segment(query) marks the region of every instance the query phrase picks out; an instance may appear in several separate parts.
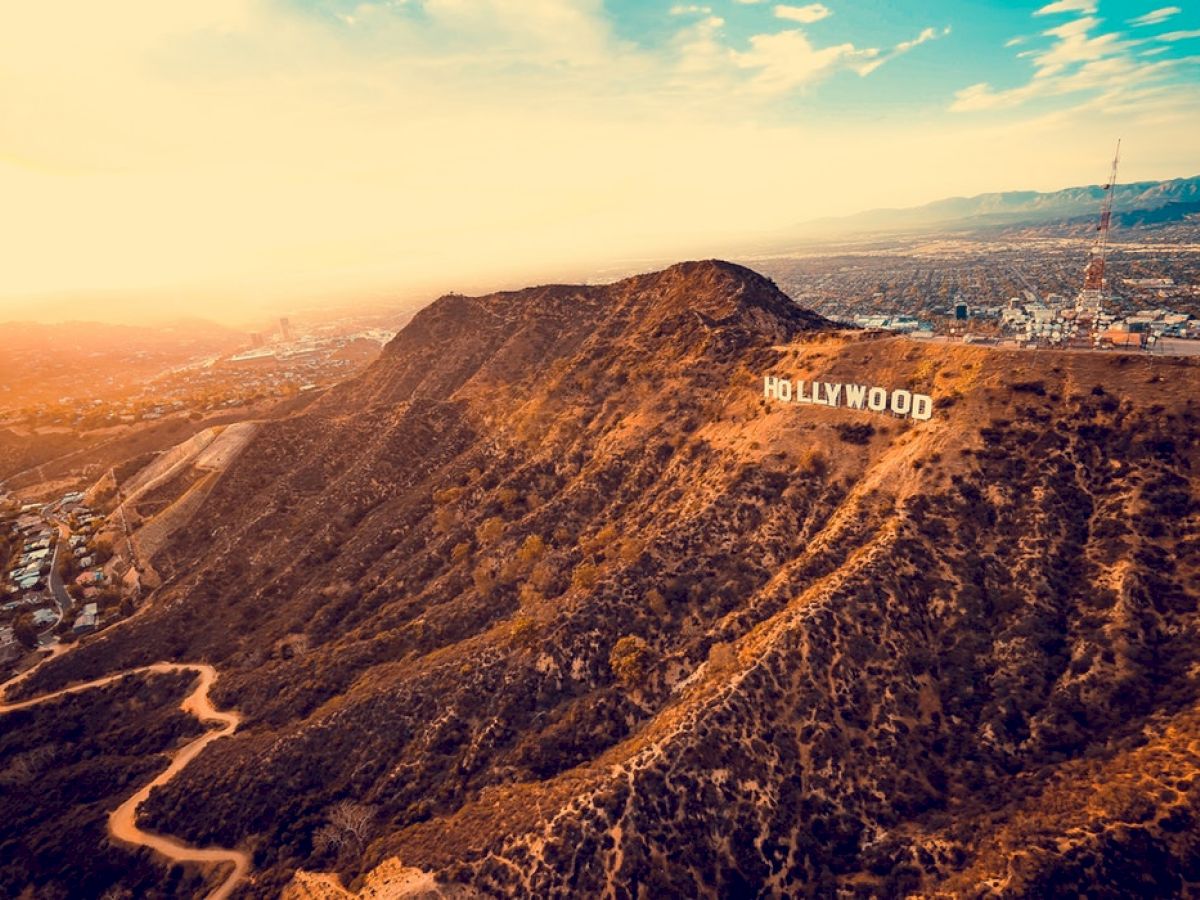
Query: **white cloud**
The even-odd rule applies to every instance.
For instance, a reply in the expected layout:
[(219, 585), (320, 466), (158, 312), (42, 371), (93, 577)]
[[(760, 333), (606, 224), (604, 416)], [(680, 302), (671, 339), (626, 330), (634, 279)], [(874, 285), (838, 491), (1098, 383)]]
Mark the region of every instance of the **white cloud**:
[[(1032, 60), (1033, 70), (1028, 83), (999, 91), (986, 82), (972, 84), (957, 91), (950, 109), (962, 112), (1015, 108), (1033, 100), (1076, 94), (1103, 94), (1114, 108), (1119, 99), (1138, 91), (1155, 89), (1184, 61), (1180, 60), (1152, 60), (1145, 58), (1152, 55), (1137, 49), (1146, 42), (1127, 40), (1119, 32), (1102, 30), (1103, 21), (1095, 16), (1084, 15), (1042, 32), (1041, 37), (1052, 39), (1048, 46), (1019, 52), (1016, 56)], [(1083, 11), (1084, 4), (1079, 2), (1072, 9), (1078, 12)], [(1051, 8), (1043, 7), (1039, 14)]]
[(819, 48), (814, 47), (802, 30), (795, 29), (771, 34), (759, 34), (750, 38), (750, 51), (733, 54), (736, 66), (756, 72), (753, 84), (758, 90), (769, 93), (785, 92), (819, 79), (845, 64), (869, 60), (880, 52), (876, 49), (858, 49), (851, 42)]
[(1038, 67), (1037, 77), (1045, 77), (1058, 72), (1070, 65), (1099, 59), (1127, 48), (1130, 44), (1120, 41), (1118, 34), (1110, 32), (1092, 36), (1091, 32), (1101, 24), (1101, 20), (1091, 17), (1084, 17), (1044, 31), (1044, 35), (1058, 39), (1049, 49), (1034, 58)]
[(950, 34), (951, 28), (947, 26), (941, 30), (930, 27), (925, 28), (916, 38), (899, 43), (889, 52), (862, 64), (857, 69), (859, 75), (867, 76), (886, 63), (922, 44)]
[(812, 3), (804, 6), (778, 5), (774, 9), (774, 13), (777, 18), (807, 24), (811, 24), (826, 18), (832, 14), (832, 10), (820, 3)]
[(899, 53), (906, 52), (917, 46), (940, 37), (947, 36), (951, 33), (951, 27), (947, 26), (940, 30), (932, 27), (925, 28), (916, 38), (906, 41), (901, 42), (895, 46), (895, 51)]
[(751, 36), (749, 51), (733, 53), (733, 60), (738, 67), (757, 72), (752, 81), (753, 89), (763, 93), (782, 93), (813, 83), (841, 69), (848, 69), (864, 77), (871, 74), (884, 64), (919, 45), (950, 33), (950, 27), (942, 29), (926, 28), (915, 38), (901, 42), (887, 51), (872, 47), (860, 48), (849, 42), (816, 48), (802, 30), (795, 29), (769, 34)]
[(672, 6), (669, 11), (671, 15), (679, 16), (696, 14), (703, 15), (711, 15), (712, 12), (711, 7), (692, 4), (682, 4)]
[(1021, 36), (1017, 36), (1008, 40), (1004, 43), (1004, 47), (1007, 48), (1018, 46), (1024, 43), (1026, 39)]
[(1157, 9), (1138, 17), (1128, 20), (1128, 23), (1137, 27), (1157, 24), (1181, 12), (1181, 8), (1177, 6), (1170, 6)]
[(1200, 29), (1194, 30), (1184, 30), (1165, 33), (1154, 36), (1156, 40), (1172, 42), (1183, 40), (1192, 39), (1200, 37)]
[(1096, 0), (1057, 0), (1033, 12), (1035, 16), (1076, 12), (1090, 15), (1096, 12), (1097, 6)]
[(710, 85), (713, 91), (729, 89), (727, 85), (717, 83), (731, 65), (731, 52), (722, 40), (725, 21), (721, 16), (705, 16), (677, 33), (671, 43), (674, 60), (672, 70), (667, 79), (673, 90), (683, 93), (701, 84)]

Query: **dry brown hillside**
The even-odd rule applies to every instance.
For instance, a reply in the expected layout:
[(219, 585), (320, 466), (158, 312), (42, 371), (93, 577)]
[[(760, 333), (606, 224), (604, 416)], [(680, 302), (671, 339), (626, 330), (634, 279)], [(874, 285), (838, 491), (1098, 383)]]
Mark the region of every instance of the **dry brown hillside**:
[[(159, 658), (212, 662), (222, 673), (213, 698), (246, 715), (238, 734), (215, 744), (145, 806), (144, 825), (197, 843), (250, 848), (256, 869), (245, 896), (277, 896), (299, 871), (337, 873), (345, 886), (392, 897), (409, 888), (466, 896), (1178, 896), (1200, 881), (1197, 650), (1199, 368), (1186, 361), (1112, 354), (1008, 352), (836, 330), (745, 268), (703, 261), (601, 287), (551, 286), (477, 298), (444, 296), (413, 319), (367, 372), (284, 421), (266, 422), (153, 561), (165, 581), (148, 613), (50, 664), (22, 688), (27, 693)], [(936, 401), (931, 421), (762, 399), (762, 374), (918, 390)], [(334, 843), (320, 836), (336, 804), (347, 799), (370, 808), (364, 835)], [(300, 878), (294, 896), (339, 896), (332, 879)]]

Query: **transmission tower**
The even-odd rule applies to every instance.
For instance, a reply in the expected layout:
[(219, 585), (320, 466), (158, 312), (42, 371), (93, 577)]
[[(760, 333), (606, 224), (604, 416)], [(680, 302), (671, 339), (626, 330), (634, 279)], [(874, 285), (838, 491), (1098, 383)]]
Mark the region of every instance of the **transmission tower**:
[(1107, 248), (1120, 151), (1120, 140), (1118, 140), (1108, 180), (1103, 189), (1103, 198), (1100, 217), (1097, 229), (1097, 235), (1090, 252), (1089, 260), (1085, 270), (1084, 291), (1102, 293), (1105, 285), (1105, 272)]

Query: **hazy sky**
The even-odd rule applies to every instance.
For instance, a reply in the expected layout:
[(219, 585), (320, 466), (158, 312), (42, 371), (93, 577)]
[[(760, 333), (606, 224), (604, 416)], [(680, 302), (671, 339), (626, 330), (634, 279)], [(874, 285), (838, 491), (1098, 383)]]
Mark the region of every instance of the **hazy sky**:
[(1105, 0), (1059, 0), (1048, 5), (949, 0), (791, 4), (730, 0), (694, 4), (621, 0), (38, 0), (6, 7), (0, 35), (0, 322), (7, 318), (127, 318), (135, 308), (234, 320), (313, 295), (393, 292), (398, 296), (535, 281), (666, 255), (688, 256), (814, 217), (1003, 189), (1051, 189), (1102, 180), (1116, 136), (1124, 139), (1122, 181), (1200, 174), (1200, 15), (1194, 7)]

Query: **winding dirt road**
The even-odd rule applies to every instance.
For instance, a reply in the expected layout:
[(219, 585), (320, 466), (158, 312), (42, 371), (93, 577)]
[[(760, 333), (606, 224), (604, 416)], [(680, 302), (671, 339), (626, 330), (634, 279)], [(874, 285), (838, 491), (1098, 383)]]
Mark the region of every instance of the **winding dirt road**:
[[(136, 824), (137, 808), (155, 788), (169, 781), (187, 765), (210, 743), (233, 733), (241, 722), (238, 712), (222, 712), (215, 709), (209, 698), (209, 691), (217, 676), (216, 670), (208, 664), (185, 664), (158, 663), (148, 666), (127, 670), (31, 699), (12, 703), (0, 702), (0, 714), (28, 708), (68, 694), (78, 693), (106, 685), (132, 674), (192, 672), (199, 676), (195, 687), (179, 707), (202, 722), (218, 722), (222, 727), (207, 731), (174, 754), (168, 767), (109, 815), (108, 832), (114, 839), (134, 845), (147, 847), (175, 862), (206, 864), (232, 863), (233, 870), (223, 883), (210, 894), (208, 900), (225, 900), (248, 874), (251, 859), (245, 852), (224, 848), (195, 848), (175, 839), (142, 830)], [(33, 669), (0, 687), (0, 698), (8, 687), (32, 673)]]

